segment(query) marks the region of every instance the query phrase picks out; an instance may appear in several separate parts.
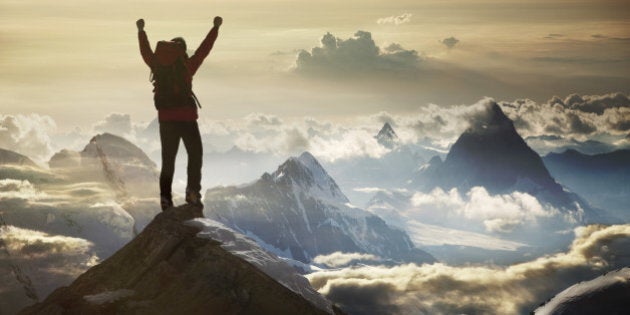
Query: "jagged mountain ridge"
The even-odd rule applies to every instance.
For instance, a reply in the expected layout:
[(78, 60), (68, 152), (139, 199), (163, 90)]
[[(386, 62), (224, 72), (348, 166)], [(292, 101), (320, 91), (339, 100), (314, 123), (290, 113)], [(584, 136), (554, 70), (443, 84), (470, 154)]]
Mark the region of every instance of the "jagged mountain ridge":
[(575, 192), (584, 197), (595, 206), (614, 211), (619, 218), (630, 218), (627, 205), (630, 200), (630, 150), (617, 150), (612, 152), (592, 155), (584, 154), (575, 150), (567, 150), (562, 153), (550, 153), (544, 157), (543, 161), (555, 178)]
[(447, 190), (453, 188), (465, 192), (475, 186), (481, 186), (493, 194), (509, 193), (515, 191), (526, 192), (555, 207), (576, 210), (576, 202), (583, 208), (590, 212), (590, 206), (576, 195), (566, 192), (561, 185), (556, 182), (547, 169), (540, 156), (530, 148), (516, 130), (513, 123), (503, 112), (497, 103), (492, 102), (487, 105), (486, 112), (463, 133), (452, 146), (444, 161), (434, 159), (420, 171), (416, 177), (414, 184), (422, 190), (428, 191), (436, 187), (440, 187)]
[(389, 227), (382, 219), (363, 210), (352, 206), (331, 177), (310, 153), (306, 152), (297, 158), (290, 158), (271, 174), (266, 173), (257, 181), (241, 186), (219, 187), (207, 190), (205, 197), (205, 215), (242, 233), (253, 237), (264, 247), (273, 251), (278, 255), (309, 263), (314, 257), (339, 251), (369, 253), (391, 260), (413, 262), (431, 262), (435, 259), (428, 254), (415, 248), (407, 235), (402, 231)]
[(332, 313), (316, 307), (301, 296), (285, 287), (249, 263), (223, 249), (217, 241), (198, 235), (200, 228), (184, 222), (202, 216), (198, 208), (182, 206), (159, 214), (142, 233), (111, 257), (86, 272), (75, 280), (70, 286), (57, 289), (42, 302), (25, 309), (19, 314), (79, 313), (88, 314), (287, 314), (328, 314)]

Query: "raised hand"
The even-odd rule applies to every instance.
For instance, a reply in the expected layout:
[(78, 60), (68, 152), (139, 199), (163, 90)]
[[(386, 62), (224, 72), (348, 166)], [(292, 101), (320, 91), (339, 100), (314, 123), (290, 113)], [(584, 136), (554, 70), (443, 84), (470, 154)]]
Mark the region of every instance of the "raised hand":
[(218, 16), (215, 17), (213, 22), (215, 27), (220, 27), (222, 25), (223, 21), (222, 17)]
[(138, 29), (138, 31), (142, 31), (145, 25), (145, 23), (143, 19), (140, 19), (136, 21), (136, 25)]

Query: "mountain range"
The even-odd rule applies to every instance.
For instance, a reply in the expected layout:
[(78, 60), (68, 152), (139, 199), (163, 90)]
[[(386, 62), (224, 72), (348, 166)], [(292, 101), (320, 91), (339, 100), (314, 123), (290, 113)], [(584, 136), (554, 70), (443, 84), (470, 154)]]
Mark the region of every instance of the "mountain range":
[(595, 206), (614, 212), (614, 215), (627, 221), (630, 217), (628, 210), (628, 204), (630, 200), (630, 150), (618, 150), (606, 153), (590, 155), (574, 150), (567, 150), (562, 153), (550, 153), (542, 159), (553, 176), (573, 191), (584, 197)]

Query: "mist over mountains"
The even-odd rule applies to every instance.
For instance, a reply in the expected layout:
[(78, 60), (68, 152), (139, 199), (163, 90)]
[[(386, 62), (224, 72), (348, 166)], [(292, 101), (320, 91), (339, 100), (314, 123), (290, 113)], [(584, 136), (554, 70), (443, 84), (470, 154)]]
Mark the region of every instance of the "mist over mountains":
[[(485, 99), (475, 105), (433, 110), (429, 116), (405, 121), (382, 112), (369, 118), (370, 128), (341, 127), (312, 120), (303, 126), (265, 115), (249, 116), (246, 130), (225, 129), (221, 140), (230, 144), (210, 146), (204, 157), (205, 219), (196, 223), (210, 238), (223, 242), (227, 250), (262, 269), (279, 263), (287, 265), (267, 274), (284, 285), (297, 284), (296, 292), (316, 292), (302, 280), (282, 278), (286, 267), (306, 275), (317, 290), (352, 314), (364, 314), (363, 307), (396, 312), (469, 312), (499, 305), (487, 299), (457, 303), (436, 298), (443, 292), (435, 281), (429, 301), (437, 299), (442, 307), (432, 308), (400, 292), (415, 292), (415, 286), (401, 289), (397, 272), (404, 270), (412, 277), (432, 270), (458, 276), (473, 272), (465, 265), (473, 263), (505, 276), (496, 282), (518, 288), (536, 284), (541, 278), (533, 276), (525, 282), (514, 281), (511, 270), (532, 266), (563, 253), (574, 259), (585, 228), (596, 241), (593, 254), (574, 265), (560, 264), (554, 272), (566, 274), (566, 278), (550, 280), (555, 285), (544, 289), (535, 285), (528, 301), (507, 297), (499, 309), (527, 311), (573, 283), (594, 278), (607, 271), (626, 266), (624, 245), (627, 239), (627, 150), (620, 150), (627, 142), (620, 125), (597, 125), (598, 119), (615, 117), (620, 124), (625, 116), (611, 116), (612, 111), (626, 110), (620, 97), (583, 98), (581, 104), (578, 99), (549, 101), (566, 116), (564, 128), (570, 125), (569, 113), (577, 114), (583, 124), (597, 126), (590, 134), (594, 140), (569, 140), (563, 136), (542, 135), (526, 107), (546, 111), (544, 106), (525, 101), (510, 103)], [(108, 132), (91, 137), (78, 148), (60, 149), (45, 162), (10, 150), (0, 150), (0, 210), (3, 220), (1, 261), (3, 289), (0, 298), (2, 311), (10, 313), (42, 299), (60, 285), (67, 285), (81, 273), (103, 261), (141, 233), (158, 212), (156, 148), (148, 139), (158, 136), (148, 126), (131, 129), (122, 137)], [(371, 287), (353, 284), (369, 278), (369, 273), (390, 275)], [(469, 279), (450, 289), (465, 291), (483, 281)], [(552, 147), (562, 150), (568, 142), (580, 149), (539, 155)], [(179, 179), (185, 168), (185, 158), (178, 157)], [(204, 141), (211, 141), (220, 125), (204, 135)], [(433, 137), (440, 134), (449, 136), (441, 143)], [(602, 126), (609, 126), (607, 137), (601, 137)], [(352, 304), (345, 297), (352, 297), (364, 305)], [(613, 150), (599, 155), (585, 153)], [(175, 192), (184, 192), (176, 183)]]

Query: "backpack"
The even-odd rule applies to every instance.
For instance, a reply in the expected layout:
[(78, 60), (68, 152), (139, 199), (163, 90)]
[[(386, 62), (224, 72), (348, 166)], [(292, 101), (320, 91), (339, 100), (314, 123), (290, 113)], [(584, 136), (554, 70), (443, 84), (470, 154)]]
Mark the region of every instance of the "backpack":
[(166, 109), (185, 106), (197, 106), (201, 107), (197, 98), (193, 92), (191, 84), (187, 79), (187, 70), (185, 62), (186, 54), (182, 44), (172, 41), (158, 41), (154, 56), (154, 62), (150, 79), (154, 86), (154, 102), (156, 109)]

